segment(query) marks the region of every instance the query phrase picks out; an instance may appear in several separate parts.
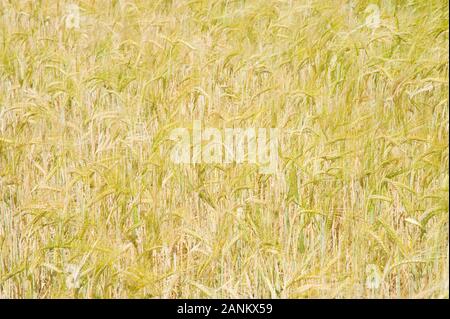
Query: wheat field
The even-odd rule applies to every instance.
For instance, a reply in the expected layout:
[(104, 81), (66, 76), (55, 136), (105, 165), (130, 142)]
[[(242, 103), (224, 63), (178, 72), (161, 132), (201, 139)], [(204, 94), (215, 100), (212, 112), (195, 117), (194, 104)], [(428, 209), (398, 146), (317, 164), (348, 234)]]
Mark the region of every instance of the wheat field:
[[(0, 0), (0, 298), (449, 298), (449, 216), (448, 1), (246, 0), (183, 0), (49, 1)], [(171, 130), (177, 127), (191, 128), (195, 120), (207, 127), (279, 128), (278, 166), (273, 174), (262, 174), (253, 163), (209, 164), (176, 164), (170, 160)]]

